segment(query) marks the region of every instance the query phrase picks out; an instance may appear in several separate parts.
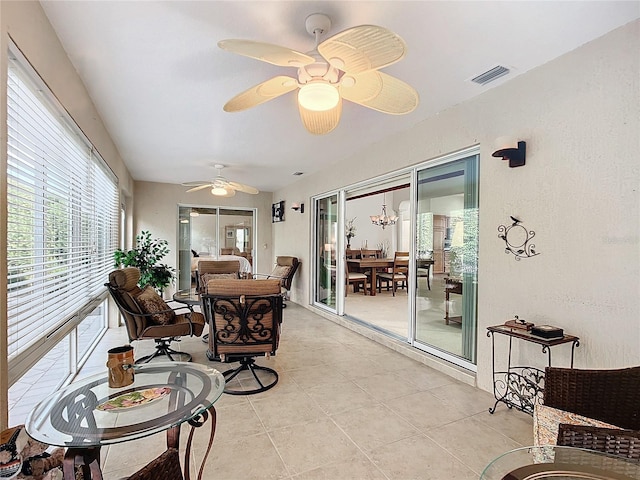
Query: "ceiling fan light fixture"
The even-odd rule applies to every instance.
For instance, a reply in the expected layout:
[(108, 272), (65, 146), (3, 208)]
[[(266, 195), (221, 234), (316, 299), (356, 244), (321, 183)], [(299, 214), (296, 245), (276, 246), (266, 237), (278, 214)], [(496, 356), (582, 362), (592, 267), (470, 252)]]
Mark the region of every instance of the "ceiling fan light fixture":
[(212, 195), (217, 196), (225, 196), (228, 194), (227, 190), (223, 187), (218, 186), (214, 186), (211, 190)]
[(326, 111), (335, 108), (339, 101), (340, 97), (339, 93), (336, 87), (326, 82), (321, 80), (317, 81), (312, 81), (302, 86), (299, 91), (298, 96), (298, 100), (301, 106), (308, 110), (315, 111)]

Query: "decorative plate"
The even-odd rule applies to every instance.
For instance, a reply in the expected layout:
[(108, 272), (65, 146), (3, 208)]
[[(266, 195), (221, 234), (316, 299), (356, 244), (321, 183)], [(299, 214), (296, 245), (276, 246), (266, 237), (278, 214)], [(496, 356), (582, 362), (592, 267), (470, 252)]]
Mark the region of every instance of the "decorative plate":
[(124, 410), (139, 406), (146, 405), (162, 398), (171, 392), (171, 388), (167, 387), (157, 387), (159, 388), (154, 388), (131, 392), (120, 395), (101, 404), (96, 407), (97, 410), (115, 412)]

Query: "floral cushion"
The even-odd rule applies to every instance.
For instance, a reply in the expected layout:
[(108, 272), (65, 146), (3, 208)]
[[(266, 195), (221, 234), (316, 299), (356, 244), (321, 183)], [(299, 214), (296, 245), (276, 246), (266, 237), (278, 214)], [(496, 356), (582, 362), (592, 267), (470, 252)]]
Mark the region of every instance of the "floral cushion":
[(175, 313), (151, 286), (147, 286), (136, 298), (136, 300), (142, 313), (153, 314), (150, 318), (152, 322), (161, 325), (167, 325), (175, 323)]
[(533, 422), (534, 438), (534, 446), (556, 445), (559, 427), (559, 423), (579, 425), (584, 425), (607, 428), (617, 428), (619, 427), (604, 422), (580, 415), (540, 404), (536, 404), (534, 408)]

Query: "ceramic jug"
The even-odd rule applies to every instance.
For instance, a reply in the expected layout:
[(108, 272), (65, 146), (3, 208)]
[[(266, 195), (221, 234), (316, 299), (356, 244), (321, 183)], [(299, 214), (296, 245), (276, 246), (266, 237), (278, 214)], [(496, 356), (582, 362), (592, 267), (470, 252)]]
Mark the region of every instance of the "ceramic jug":
[(125, 346), (113, 348), (108, 351), (108, 361), (106, 365), (108, 368), (108, 383), (110, 388), (118, 388), (130, 385), (134, 382), (134, 364), (133, 347), (129, 345), (125, 345)]

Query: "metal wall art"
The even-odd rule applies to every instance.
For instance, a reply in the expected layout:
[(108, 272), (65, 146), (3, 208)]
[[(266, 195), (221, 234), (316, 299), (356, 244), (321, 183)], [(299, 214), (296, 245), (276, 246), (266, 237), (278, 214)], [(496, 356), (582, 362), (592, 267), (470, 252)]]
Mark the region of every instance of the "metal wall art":
[(539, 255), (535, 250), (535, 245), (530, 241), (535, 237), (535, 232), (527, 229), (522, 225), (520, 220), (510, 216), (513, 222), (510, 226), (500, 225), (498, 228), (499, 233), (498, 237), (504, 240), (506, 245), (505, 253), (514, 255), (515, 260), (519, 261), (522, 258), (526, 258)]
[(280, 222), (284, 221), (285, 206), (285, 202), (281, 201), (276, 203), (272, 204), (272, 223)]

